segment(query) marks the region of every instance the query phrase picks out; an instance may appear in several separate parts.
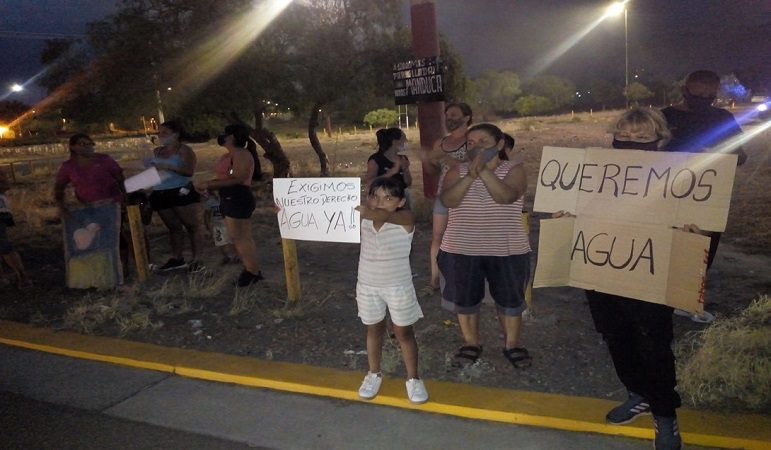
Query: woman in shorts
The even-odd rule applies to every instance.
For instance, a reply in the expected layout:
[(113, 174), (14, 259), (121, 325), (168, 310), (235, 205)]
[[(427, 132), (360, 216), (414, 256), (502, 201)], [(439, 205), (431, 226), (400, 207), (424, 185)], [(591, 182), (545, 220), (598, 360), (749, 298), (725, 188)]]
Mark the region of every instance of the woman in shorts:
[(255, 198), (251, 189), (252, 176), (255, 169), (254, 159), (246, 147), (250, 138), (247, 129), (241, 126), (228, 126), (225, 134), (218, 137), (218, 143), (226, 149), (227, 153), (223, 155), (215, 167), (217, 178), (206, 182), (198, 183), (196, 187), (199, 191), (212, 190), (218, 190), (220, 199), (220, 212), (224, 218), (227, 232), (238, 256), (242, 259), (244, 267), (236, 282), (237, 287), (246, 287), (263, 279), (259, 266), (256, 245), (251, 233), (251, 218), (256, 206)]
[(478, 124), (467, 131), (467, 161), (448, 170), (443, 183), (441, 202), (449, 208), (447, 228), (443, 237), (437, 261), (445, 282), (442, 292), (442, 306), (457, 314), (465, 343), (455, 355), (457, 365), (473, 364), (481, 356), (483, 347), (479, 330), (479, 310), (485, 294), (485, 281), (489, 284), (490, 293), (495, 302), (504, 337), (502, 355), (515, 367), (527, 367), (530, 363), (530, 354), (519, 342), (522, 311), (526, 309), (525, 290), (530, 274), (530, 251), (529, 238), (522, 222), (522, 208), (527, 185), (525, 169), (522, 163), (502, 160), (499, 154), (504, 147), (504, 135), (498, 127), (490, 124)]
[[(194, 190), (191, 180), (196, 168), (196, 155), (190, 147), (180, 142), (180, 137), (183, 133), (181, 125), (174, 121), (167, 121), (159, 126), (159, 141), (161, 145), (154, 150), (153, 157), (147, 162), (158, 170), (162, 182), (154, 187), (149, 199), (152, 210), (156, 211), (169, 230), (170, 235), (171, 257), (159, 270), (166, 271), (186, 268), (191, 274), (205, 269), (201, 262), (203, 244), (202, 207), (199, 193)], [(188, 264), (183, 257), (184, 230), (189, 234), (192, 252), (192, 259)]]

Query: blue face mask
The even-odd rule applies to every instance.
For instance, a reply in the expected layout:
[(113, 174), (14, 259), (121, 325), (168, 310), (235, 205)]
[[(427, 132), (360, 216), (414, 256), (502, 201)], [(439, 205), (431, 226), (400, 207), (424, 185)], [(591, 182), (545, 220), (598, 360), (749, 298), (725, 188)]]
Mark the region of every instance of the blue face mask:
[(481, 152), (483, 161), (486, 163), (490, 161), (497, 155), (499, 151), (497, 147), (490, 147), (492, 148), (483, 149), (475, 148), (467, 151), (469, 161), (470, 160), (474, 160)]

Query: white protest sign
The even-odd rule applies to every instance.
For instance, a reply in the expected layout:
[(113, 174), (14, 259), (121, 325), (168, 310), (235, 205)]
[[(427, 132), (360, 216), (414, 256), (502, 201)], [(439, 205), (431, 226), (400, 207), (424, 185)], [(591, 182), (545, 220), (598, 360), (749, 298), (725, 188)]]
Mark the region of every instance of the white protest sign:
[(356, 243), (360, 243), (360, 215), (355, 209), (361, 202), (361, 178), (274, 178), (273, 183), (273, 192), (275, 203), (279, 207), (278, 220), (282, 239)]
[(704, 230), (723, 231), (726, 225), (736, 165), (736, 155), (641, 151), (636, 150), (585, 149), (544, 147), (537, 183), (534, 210), (542, 212), (568, 211), (579, 216), (600, 217), (628, 222), (680, 226), (687, 223), (695, 224)]
[(539, 258), (533, 287), (570, 286), (613, 294), (671, 306), (676, 308), (698, 313), (703, 310), (704, 285), (706, 273), (706, 258), (710, 241), (707, 237), (697, 234), (655, 225), (621, 223), (580, 217), (542, 220), (539, 239)]
[(155, 167), (151, 167), (135, 175), (125, 179), (124, 184), (127, 193), (135, 192), (136, 191), (149, 188), (161, 183), (161, 177), (158, 171)]

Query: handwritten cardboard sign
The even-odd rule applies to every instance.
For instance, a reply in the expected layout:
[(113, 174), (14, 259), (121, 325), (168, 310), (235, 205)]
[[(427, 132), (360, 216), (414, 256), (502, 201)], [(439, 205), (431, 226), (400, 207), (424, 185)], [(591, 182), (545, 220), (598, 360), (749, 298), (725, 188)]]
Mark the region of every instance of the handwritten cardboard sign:
[(703, 230), (725, 231), (736, 165), (736, 155), (601, 149), (584, 149), (544, 147), (537, 183), (534, 210), (543, 212), (568, 211), (579, 216), (601, 217), (629, 222), (681, 226), (686, 223), (694, 223)]
[(708, 237), (661, 226), (642, 224), (634, 224), (580, 217), (549, 219), (540, 221), (539, 258), (534, 283), (534, 288), (545, 287), (570, 286), (613, 294), (671, 306), (683, 310), (699, 313), (703, 310), (704, 288), (706, 269), (706, 258), (710, 241)]
[(279, 206), (278, 221), (282, 238), (298, 240), (356, 243), (360, 243), (360, 217), (355, 208), (361, 204), (361, 187), (360, 178), (275, 178), (273, 182), (273, 192), (275, 203)]
[(695, 224), (703, 230), (723, 231), (726, 225), (736, 166), (736, 155), (652, 152), (632, 150), (580, 149), (544, 147), (533, 210), (542, 212), (569, 211), (578, 217), (541, 220), (540, 225), (539, 248), (534, 287), (574, 286), (671, 306), (696, 313), (702, 313), (707, 254), (710, 238), (674, 229), (685, 224)]

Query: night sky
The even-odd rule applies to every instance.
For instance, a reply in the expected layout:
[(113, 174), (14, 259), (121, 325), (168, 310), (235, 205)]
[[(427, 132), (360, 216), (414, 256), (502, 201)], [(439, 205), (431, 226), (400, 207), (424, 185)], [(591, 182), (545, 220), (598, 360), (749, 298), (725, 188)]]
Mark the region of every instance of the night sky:
[[(602, 15), (609, 1), (583, 0), (436, 0), (440, 30), (461, 54), (469, 74), (473, 76), (485, 69), (512, 70), (524, 78), (541, 73), (557, 74), (578, 82), (597, 76), (622, 82), (624, 77), (624, 16), (609, 17), (547, 67), (538, 67), (539, 58)], [(771, 0), (634, 0), (628, 4), (628, 44), (630, 81), (634, 81), (634, 74), (644, 74), (643, 82), (654, 79), (670, 82), (697, 68), (711, 69), (723, 74), (771, 60)], [(58, 35), (83, 35), (86, 22), (101, 18), (115, 10), (118, 0), (3, 0), (0, 4), (0, 85), (5, 94), (12, 83), (23, 83), (42, 69), (38, 61), (43, 44), (41, 37), (52, 38)], [(7, 97), (31, 103), (44, 93), (29, 84), (26, 93), (14, 93)]]

